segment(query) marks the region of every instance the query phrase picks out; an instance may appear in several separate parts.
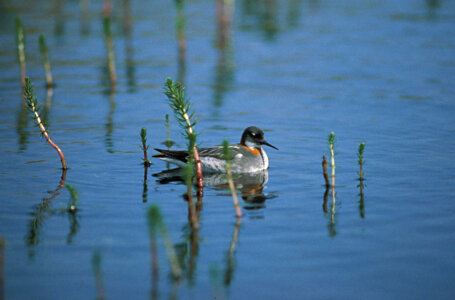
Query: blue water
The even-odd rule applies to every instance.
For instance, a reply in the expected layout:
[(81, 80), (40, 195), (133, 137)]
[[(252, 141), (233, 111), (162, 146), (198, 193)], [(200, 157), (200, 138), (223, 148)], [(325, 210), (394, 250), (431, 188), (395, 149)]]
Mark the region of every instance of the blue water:
[[(123, 3), (115, 0), (113, 27), (118, 78), (116, 92), (110, 93), (101, 20), (101, 3), (91, 3), (86, 15), (77, 1), (56, 2), (2, 1), (0, 7), (0, 236), (5, 240), (2, 291), (5, 299), (84, 299), (97, 297), (92, 257), (99, 250), (105, 295), (111, 299), (137, 298), (224, 299), (385, 299), (448, 299), (455, 293), (454, 219), (455, 131), (455, 5), (450, 1), (292, 1), (236, 1), (228, 47), (218, 49), (214, 1), (200, 1), (185, 3), (187, 51), (185, 71), (179, 66), (174, 22), (176, 14), (172, 1), (131, 1), (132, 32), (128, 36), (123, 27)], [(281, 150), (266, 148), (271, 163), (267, 174), (235, 178), (244, 216), (237, 224), (229, 190), (215, 178), (206, 178), (199, 232), (193, 234), (188, 222), (185, 186), (177, 182), (161, 183), (152, 174), (168, 169), (164, 162), (152, 160), (145, 183), (139, 132), (145, 126), (150, 147), (162, 147), (166, 139), (165, 114), (170, 114), (170, 138), (176, 142), (173, 150), (187, 147), (162, 91), (166, 77), (183, 80), (197, 118), (198, 143), (203, 147), (220, 144), (223, 138), (237, 144), (244, 129), (252, 124), (263, 128), (267, 140)], [(39, 103), (45, 106), (46, 91), (38, 38), (40, 32), (46, 36), (56, 86), (47, 112), (50, 135), (61, 147), (70, 167), (64, 180), (77, 191), (77, 211), (75, 216), (65, 211), (71, 201), (68, 187), (59, 188), (61, 176), (58, 154), (40, 136), (28, 112), (22, 109), (20, 75), (15, 49), (14, 16), (20, 15), (26, 27), (27, 74), (34, 84)], [(172, 281), (162, 239), (158, 239), (159, 277), (152, 276), (150, 241), (145, 211), (152, 205), (160, 207), (170, 236), (182, 260), (184, 276), (178, 284)], [(324, 183), (321, 166), (322, 155), (328, 155), (327, 135), (333, 131), (336, 136), (336, 173), (335, 206), (330, 192), (324, 212)], [(360, 142), (365, 142), (365, 184), (361, 202), (356, 152)]]

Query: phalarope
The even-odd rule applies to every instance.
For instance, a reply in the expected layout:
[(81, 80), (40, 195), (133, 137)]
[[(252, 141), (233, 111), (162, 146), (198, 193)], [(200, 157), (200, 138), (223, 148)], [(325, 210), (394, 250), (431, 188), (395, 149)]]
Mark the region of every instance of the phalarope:
[[(240, 144), (229, 146), (230, 150), (230, 155), (229, 159), (231, 164), (231, 169), (233, 173), (241, 173), (256, 172), (266, 170), (269, 166), (268, 156), (262, 147), (263, 144), (278, 150), (276, 147), (268, 143), (264, 138), (264, 132), (258, 127), (252, 126), (245, 129), (241, 138)], [(214, 173), (225, 172), (225, 162), (222, 146), (211, 147), (198, 149), (203, 172)], [(180, 151), (156, 149), (159, 153), (152, 156), (179, 166), (183, 166), (187, 163), (188, 155), (188, 151)]]

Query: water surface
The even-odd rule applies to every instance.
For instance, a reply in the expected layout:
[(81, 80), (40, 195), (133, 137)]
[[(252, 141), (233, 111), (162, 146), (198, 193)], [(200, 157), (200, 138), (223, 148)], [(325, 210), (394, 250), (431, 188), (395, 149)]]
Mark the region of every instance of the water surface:
[[(337, 299), (393, 298), (446, 299), (455, 293), (454, 221), (455, 127), (455, 86), (455, 7), (451, 1), (311, 1), (236, 1), (233, 24), (224, 47), (219, 47), (213, 1), (197, 1), (185, 4), (187, 47), (185, 69), (179, 63), (174, 25), (175, 7), (168, 1), (143, 2), (131, 1), (131, 32), (125, 31), (123, 3), (114, 3), (113, 17), (118, 83), (115, 92), (110, 92), (101, 19), (101, 3), (91, 3), (86, 12), (78, 1), (53, 2), (9, 1), (1, 3), (0, 56), (0, 236), (5, 240), (2, 289), (6, 299), (81, 299), (97, 297), (91, 261), (95, 251), (99, 251), (106, 298), (207, 299), (216, 296), (228, 299), (324, 298)], [(192, 232), (187, 219), (186, 187), (178, 182), (163, 183), (151, 175), (167, 169), (166, 163), (153, 160), (145, 181), (139, 134), (141, 127), (147, 128), (150, 147), (161, 147), (166, 138), (165, 114), (170, 113), (170, 134), (176, 149), (187, 147), (163, 95), (163, 85), (167, 76), (183, 81), (198, 118), (198, 141), (202, 147), (220, 144), (223, 138), (237, 144), (243, 129), (253, 124), (264, 129), (267, 140), (281, 150), (267, 149), (271, 167), (266, 174), (235, 179), (245, 216), (237, 223), (230, 195), (220, 178), (207, 178), (200, 218), (200, 231)], [(47, 93), (37, 36), (42, 32), (47, 39), (56, 85), (46, 115), (51, 136), (62, 148), (70, 165), (64, 181), (78, 191), (77, 214), (64, 212), (72, 198), (67, 187), (61, 186), (60, 162), (54, 150), (47, 145), (21, 104), (20, 74), (15, 51), (14, 17), (20, 15), (26, 27), (27, 75), (31, 77), (40, 103), (45, 106)], [(152, 203), (159, 206), (184, 269), (184, 280), (173, 285), (163, 243), (158, 239), (159, 277), (152, 276), (150, 242), (145, 213)], [(330, 192), (325, 207), (321, 157), (328, 154), (327, 135), (336, 132), (336, 190), (335, 207)], [(361, 197), (357, 177), (357, 146), (365, 141), (365, 186)]]

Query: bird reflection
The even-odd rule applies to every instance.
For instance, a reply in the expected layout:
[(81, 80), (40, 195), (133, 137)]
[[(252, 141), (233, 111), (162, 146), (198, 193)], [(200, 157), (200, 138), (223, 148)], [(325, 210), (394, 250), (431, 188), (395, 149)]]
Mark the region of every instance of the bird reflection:
[[(268, 180), (268, 171), (266, 170), (260, 172), (250, 173), (232, 174), (236, 190), (239, 192), (245, 204), (242, 208), (251, 210), (256, 209), (260, 209), (265, 207), (265, 200), (275, 197), (272, 195), (263, 194), (264, 186)], [(230, 195), (227, 175), (223, 173), (214, 173), (212, 174), (204, 174), (204, 185), (218, 191), (226, 192), (226, 195)], [(156, 180), (161, 184), (167, 184), (175, 182), (180, 182), (184, 185), (184, 176), (182, 168), (176, 168), (169, 170), (165, 170), (159, 173), (151, 175), (160, 179)]]

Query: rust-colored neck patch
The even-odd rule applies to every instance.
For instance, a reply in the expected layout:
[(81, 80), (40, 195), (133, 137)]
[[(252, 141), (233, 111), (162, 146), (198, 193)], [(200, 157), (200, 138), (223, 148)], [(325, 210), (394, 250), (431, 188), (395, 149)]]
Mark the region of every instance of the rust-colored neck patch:
[(256, 148), (251, 148), (244, 145), (241, 145), (244, 149), (248, 151), (252, 154), (256, 156), (261, 154), (261, 153), (260, 149)]

